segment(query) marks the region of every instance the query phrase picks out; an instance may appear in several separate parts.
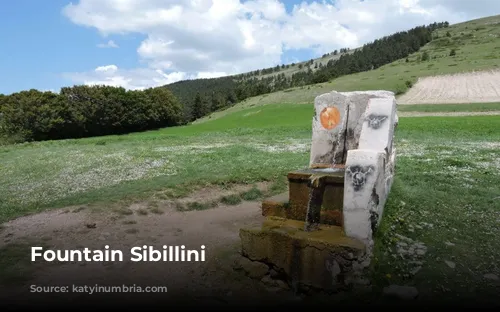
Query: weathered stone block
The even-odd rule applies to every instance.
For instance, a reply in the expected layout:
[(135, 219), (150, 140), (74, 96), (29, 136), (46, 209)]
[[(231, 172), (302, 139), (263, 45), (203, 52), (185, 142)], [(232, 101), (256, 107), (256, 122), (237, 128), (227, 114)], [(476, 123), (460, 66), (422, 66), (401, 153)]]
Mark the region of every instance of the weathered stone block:
[(342, 163), (343, 155), (344, 137), (342, 131), (347, 123), (348, 101), (347, 97), (337, 92), (326, 93), (315, 98), (314, 107), (314, 114), (312, 124), (312, 140), (310, 165), (319, 164), (325, 164), (330, 165), (334, 163)]
[(358, 239), (370, 245), (372, 244), (372, 234), (380, 219), (382, 212), (380, 205), (380, 198), (385, 196), (385, 183), (384, 174), (385, 170), (384, 161), (384, 153), (376, 150), (359, 150), (348, 150), (344, 190), (344, 206), (343, 210), (344, 224), (344, 229), (347, 235)]
[(287, 217), (289, 204), (288, 205), (289, 200), (288, 191), (287, 193), (283, 193), (269, 198), (263, 201), (261, 206), (262, 210), (262, 216), (268, 216)]
[(334, 91), (316, 97), (314, 107), (312, 143), (310, 161), (310, 166), (321, 165), (344, 164), (346, 160), (348, 150), (359, 148), (360, 137), (367, 115), (366, 111), (370, 101), (374, 99), (394, 99), (394, 93), (387, 91), (373, 91), (339, 92)]
[(388, 157), (391, 155), (392, 151), (394, 132), (394, 128), (396, 113), (396, 104), (395, 100), (392, 96), (391, 98), (373, 98), (369, 100), (366, 110), (366, 116), (363, 122), (362, 130), (359, 139), (359, 149), (369, 149), (382, 151), (386, 151)]
[(312, 175), (319, 173), (323, 173), (326, 186), (323, 195), (321, 217), (320, 223), (332, 225), (342, 225), (343, 189), (344, 171), (343, 167), (335, 170), (326, 171), (310, 169), (296, 171), (288, 173), (289, 187), (289, 213), (285, 216), (291, 219), (303, 221), (305, 220), (311, 190), (308, 184)]
[[(358, 121), (356, 129), (361, 130), (353, 135), (358, 137), (358, 144), (349, 145), (346, 160), (346, 173), (345, 177), (343, 210), (344, 228), (347, 235), (362, 240), (370, 249), (373, 244), (372, 236), (382, 217), (386, 200), (393, 182), (395, 164), (394, 131), (398, 122), (395, 97), (392, 92), (380, 92), (369, 98), (365, 107), (362, 116)], [(355, 142), (355, 138), (349, 141)]]
[[(288, 201), (288, 193), (284, 193), (287, 199), (286, 202), (278, 202), (271, 200), (267, 200), (263, 201), (262, 206), (262, 215), (266, 217), (270, 216), (275, 217), (279, 217), (296, 220), (302, 221), (304, 219), (300, 218), (305, 212), (307, 207), (304, 209), (296, 209), (301, 206), (295, 206), (296, 210), (292, 210)], [(324, 224), (341, 226), (343, 221), (341, 209), (329, 210), (326, 209), (321, 211), (321, 217), (320, 222)], [(327, 190), (325, 192), (327, 197), (323, 202), (331, 203), (328, 197), (334, 193)], [(297, 211), (301, 211), (298, 214)]]
[(345, 286), (349, 275), (354, 273), (353, 268), (353, 263), (363, 258), (365, 254), (365, 247), (363, 243), (355, 239), (346, 237), (341, 228), (336, 226), (321, 225), (319, 230), (314, 232), (303, 232), (304, 221), (291, 220), (270, 217), (266, 220), (261, 228), (240, 229), (240, 235), (242, 246), (242, 254), (253, 261), (259, 261), (270, 264), (277, 270), (285, 273), (290, 283), (294, 283), (327, 290), (336, 290)]
[(271, 291), (288, 290), (290, 289), (289, 285), (285, 282), (279, 279), (275, 279), (270, 276), (272, 275), (265, 275), (261, 280), (262, 283), (268, 287), (268, 289), (273, 290)]
[(242, 257), (237, 260), (238, 263), (235, 264), (235, 269), (240, 269), (244, 271), (248, 277), (255, 279), (260, 279), (264, 276), (269, 272), (269, 266), (264, 263), (256, 261), (253, 261), (247, 258), (243, 257)]

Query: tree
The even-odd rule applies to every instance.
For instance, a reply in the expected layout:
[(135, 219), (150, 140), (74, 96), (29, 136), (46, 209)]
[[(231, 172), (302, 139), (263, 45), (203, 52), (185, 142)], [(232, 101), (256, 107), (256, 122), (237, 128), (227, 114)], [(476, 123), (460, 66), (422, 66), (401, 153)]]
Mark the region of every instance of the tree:
[(226, 96), (226, 105), (229, 106), (233, 105), (233, 104), (237, 103), (238, 99), (234, 90), (230, 90)]
[(148, 128), (157, 128), (175, 126), (182, 124), (182, 106), (175, 96), (171, 92), (171, 91), (165, 88), (150, 88), (143, 91), (144, 94), (150, 102), (151, 110), (146, 118), (148, 121)]
[(199, 92), (198, 92), (195, 97), (192, 114), (193, 119), (195, 119), (195, 120), (204, 116), (205, 114), (205, 110), (203, 101), (201, 96)]
[(212, 94), (211, 103), (211, 107), (210, 111), (215, 111), (219, 110), (225, 106), (225, 105), (224, 101), (220, 95), (220, 94), (213, 92)]
[(451, 37), (451, 34), (448, 30), (446, 33), (446, 37)]
[[(54, 130), (62, 131), (65, 123), (65, 108), (67, 107), (64, 96), (48, 92), (41, 92), (32, 88), (31, 90), (18, 92), (10, 95), (3, 99), (2, 111), (2, 132), (8, 137), (14, 137), (21, 142), (26, 141), (49, 139)], [(61, 132), (60, 135), (65, 135)]]

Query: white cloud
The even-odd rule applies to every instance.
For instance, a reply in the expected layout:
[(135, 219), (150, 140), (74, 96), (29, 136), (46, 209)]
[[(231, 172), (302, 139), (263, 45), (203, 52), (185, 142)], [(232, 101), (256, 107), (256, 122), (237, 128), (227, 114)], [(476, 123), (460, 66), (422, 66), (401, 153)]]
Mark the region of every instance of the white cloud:
[(97, 44), (97, 47), (102, 48), (116, 48), (120, 47), (112, 40), (110, 40), (106, 43), (103, 43)]
[(119, 68), (115, 65), (108, 65), (104, 66), (100, 66), (95, 69), (95, 72), (104, 72), (113, 73), (117, 71), (118, 69)]
[(106, 65), (104, 66), (99, 66), (92, 71), (80, 73), (65, 73), (64, 76), (74, 82), (89, 85), (107, 85), (126, 88), (132, 90), (140, 90), (152, 87), (160, 86), (182, 80), (197, 78), (199, 77), (188, 75), (182, 72), (174, 72), (166, 73), (160, 69), (140, 68), (129, 70), (119, 68), (115, 65)]
[(103, 73), (95, 70), (71, 75), (79, 83), (103, 82), (110, 84), (138, 88), (198, 77), (217, 77), (221, 75), (238, 73), (275, 66), (289, 57), (282, 55), (292, 49), (310, 49), (318, 55), (344, 47), (354, 48), (375, 39), (398, 31), (433, 22), (447, 21), (453, 23), (489, 15), (500, 10), (500, 0), (483, 0), (480, 5), (470, 0), (367, 0), (305, 1), (286, 10), (285, 1), (271, 0), (162, 0), (81, 0), (77, 3), (65, 6), (62, 13), (76, 24), (94, 28), (104, 35), (135, 33), (146, 35), (146, 39), (137, 47), (138, 58), (146, 64), (145, 68), (127, 70), (117, 69), (113, 72), (107, 71), (103, 80)]
[(227, 76), (228, 74), (224, 72), (199, 72), (198, 74), (197, 72), (196, 78), (199, 79), (217, 78), (220, 77)]

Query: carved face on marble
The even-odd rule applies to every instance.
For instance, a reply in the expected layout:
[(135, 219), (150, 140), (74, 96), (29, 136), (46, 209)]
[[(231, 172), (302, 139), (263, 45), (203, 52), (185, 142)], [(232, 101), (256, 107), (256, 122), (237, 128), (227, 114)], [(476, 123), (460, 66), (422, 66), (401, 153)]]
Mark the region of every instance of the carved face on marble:
[(364, 186), (366, 182), (366, 178), (374, 171), (374, 167), (372, 166), (365, 166), (353, 165), (355, 166), (350, 166), (346, 168), (346, 173), (351, 177), (352, 181), (352, 185), (355, 191), (357, 191), (361, 190)]
[(325, 129), (330, 130), (334, 128), (339, 124), (340, 120), (340, 114), (339, 110), (335, 107), (325, 107), (320, 114), (320, 120), (321, 124)]
[(368, 127), (369, 127), (376, 130), (380, 128), (384, 122), (388, 117), (389, 116), (384, 115), (380, 115), (370, 114), (366, 119), (368, 123)]

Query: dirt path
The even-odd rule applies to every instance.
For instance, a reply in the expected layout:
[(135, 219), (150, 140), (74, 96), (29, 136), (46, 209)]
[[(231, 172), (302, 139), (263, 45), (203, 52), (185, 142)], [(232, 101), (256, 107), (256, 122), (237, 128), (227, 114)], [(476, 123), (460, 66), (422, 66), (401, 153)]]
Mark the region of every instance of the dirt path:
[[(225, 304), (255, 297), (260, 299), (269, 297), (273, 302), (278, 299), (291, 300), (291, 293), (277, 294), (270, 292), (259, 283), (232, 269), (232, 265), (239, 250), (239, 228), (246, 226), (259, 225), (262, 219), (259, 202), (245, 202), (232, 206), (222, 205), (208, 210), (179, 212), (172, 203), (166, 202), (159, 207), (163, 214), (137, 213), (145, 208), (146, 203), (137, 203), (130, 206), (134, 213), (129, 215), (121, 215), (100, 211), (82, 210), (77, 207), (55, 210), (17, 219), (3, 225), (1, 248), (21, 243), (35, 246), (41, 242), (51, 249), (71, 250), (85, 247), (103, 250), (104, 245), (123, 251), (125, 261), (112, 263), (99, 262), (56, 264), (28, 264), (33, 278), (22, 285), (8, 285), (0, 286), (0, 296), (17, 303), (26, 302), (27, 295), (31, 298), (29, 302), (33, 304), (43, 296), (43, 300), (56, 299), (61, 303), (72, 301), (88, 303), (90, 299), (99, 300), (99, 295), (84, 295), (76, 293), (35, 295), (28, 293), (30, 285), (46, 286), (77, 285), (103, 285), (114, 286), (121, 285), (164, 286), (168, 287), (168, 294), (149, 294), (143, 298), (150, 304), (152, 299), (173, 302), (185, 299), (187, 303), (208, 304)], [(187, 249), (200, 250), (201, 245), (205, 246), (207, 262), (128, 262), (132, 246), (151, 245), (160, 250), (163, 244), (175, 246), (185, 245)], [(193, 194), (192, 198), (209, 200), (213, 197), (220, 196), (220, 190), (205, 189)], [(137, 296), (126, 295), (129, 299), (137, 303)], [(31, 257), (25, 248), (27, 258)], [(260, 188), (268, 187), (262, 184)], [(123, 298), (118, 299), (123, 303)]]
[(407, 93), (398, 98), (398, 104), (420, 104), (475, 103), (500, 102), (500, 71), (495, 70), (493, 71), (485, 71), (428, 77), (421, 78)]
[(472, 116), (487, 116), (500, 115), (500, 111), (490, 111), (486, 112), (398, 112), (398, 117), (423, 117), (436, 116), (449, 117)]

